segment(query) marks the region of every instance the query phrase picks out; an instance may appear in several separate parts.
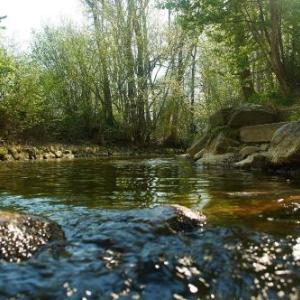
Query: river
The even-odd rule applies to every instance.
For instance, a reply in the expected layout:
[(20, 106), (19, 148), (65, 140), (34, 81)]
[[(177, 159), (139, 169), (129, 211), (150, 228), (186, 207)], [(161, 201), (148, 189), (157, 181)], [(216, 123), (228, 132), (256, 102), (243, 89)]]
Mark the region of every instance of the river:
[[(29, 261), (17, 264), (0, 262), (0, 299), (155, 299), (300, 299), (300, 180), (286, 176), (266, 175), (259, 173), (225, 170), (208, 170), (187, 161), (170, 158), (130, 159), (79, 160), (56, 162), (42, 162), (4, 163), (0, 165), (0, 209), (35, 214), (48, 217), (61, 225), (66, 235), (66, 242), (61, 249), (47, 248)], [(156, 205), (181, 204), (208, 216), (205, 224), (191, 231), (172, 233), (154, 230), (155, 224), (151, 223), (151, 208)]]

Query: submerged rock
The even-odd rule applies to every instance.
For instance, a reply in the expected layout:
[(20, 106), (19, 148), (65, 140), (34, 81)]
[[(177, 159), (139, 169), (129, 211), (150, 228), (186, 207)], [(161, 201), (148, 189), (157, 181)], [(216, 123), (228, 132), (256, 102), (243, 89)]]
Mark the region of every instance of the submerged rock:
[(46, 245), (54, 241), (60, 241), (64, 240), (64, 234), (59, 225), (45, 218), (35, 216), (6, 212), (0, 212), (0, 260), (4, 260), (10, 262), (17, 262), (27, 260), (29, 259)]
[(162, 224), (166, 224), (173, 230), (178, 231), (191, 230), (200, 226), (206, 221), (206, 217), (199, 213), (193, 211), (186, 207), (179, 205), (171, 205), (169, 206), (159, 206), (153, 209), (154, 213), (161, 217)]
[(145, 209), (136, 211), (129, 212), (130, 220), (151, 224), (152, 230), (157, 233), (163, 234), (167, 234), (172, 233), (192, 230), (197, 228), (205, 223), (206, 217), (200, 213), (193, 211), (186, 207), (179, 205), (168, 205), (164, 206), (157, 206), (153, 208), (149, 209)]

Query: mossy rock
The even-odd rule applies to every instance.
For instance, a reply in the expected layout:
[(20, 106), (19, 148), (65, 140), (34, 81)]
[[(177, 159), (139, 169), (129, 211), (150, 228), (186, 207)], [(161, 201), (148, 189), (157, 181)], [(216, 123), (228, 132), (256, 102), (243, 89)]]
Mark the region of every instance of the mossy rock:
[(20, 156), (18, 148), (14, 146), (12, 146), (8, 148), (8, 153), (12, 156), (14, 160), (19, 160), (20, 158)]
[(0, 147), (0, 160), (6, 160), (6, 157), (8, 153), (8, 149), (5, 147)]

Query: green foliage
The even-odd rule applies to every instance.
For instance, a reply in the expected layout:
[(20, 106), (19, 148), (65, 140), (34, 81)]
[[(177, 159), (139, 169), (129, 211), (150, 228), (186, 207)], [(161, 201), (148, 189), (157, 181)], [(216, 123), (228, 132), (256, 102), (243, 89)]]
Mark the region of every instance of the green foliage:
[[(16, 55), (6, 47), (0, 46), (0, 137), (33, 138), (50, 140), (79, 141), (137, 143), (147, 143), (154, 140), (171, 145), (180, 145), (189, 143), (195, 131), (205, 130), (209, 115), (221, 108), (248, 102), (288, 106), (297, 103), (300, 86), (300, 5), (298, 0), (255, 1), (239, 0), (177, 0), (161, 1), (161, 7), (172, 11), (169, 18), (161, 27), (153, 16), (152, 0), (110, 1), (84, 0), (92, 25), (87, 28), (66, 24), (55, 27), (45, 26), (35, 35), (32, 48), (26, 54)], [(271, 3), (280, 4), (271, 8)]]

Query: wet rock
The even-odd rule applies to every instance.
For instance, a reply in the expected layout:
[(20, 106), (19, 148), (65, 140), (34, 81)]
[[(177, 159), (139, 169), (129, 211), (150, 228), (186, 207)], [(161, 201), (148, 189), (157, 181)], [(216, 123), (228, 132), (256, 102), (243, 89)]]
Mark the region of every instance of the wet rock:
[(245, 159), (241, 161), (234, 164), (235, 167), (243, 169), (264, 169), (270, 166), (270, 157), (268, 152), (262, 152), (260, 153), (255, 153), (251, 155), (250, 155)]
[[(150, 224), (155, 232), (161, 234), (166, 234), (196, 229), (203, 225), (206, 221), (206, 217), (200, 213), (193, 211), (186, 207), (179, 205), (167, 205), (165, 206), (157, 206), (151, 209), (145, 209), (137, 211), (133, 211), (134, 221), (137, 222), (144, 222)], [(129, 221), (133, 219), (129, 217)]]
[(59, 225), (45, 218), (35, 216), (16, 214), (18, 213), (0, 212), (0, 242), (1, 246), (0, 251), (0, 259), (10, 262), (17, 262), (27, 260), (42, 249), (46, 245), (55, 241), (64, 241), (64, 234)]
[(243, 105), (234, 110), (229, 120), (228, 124), (230, 127), (239, 128), (245, 126), (251, 126), (263, 124), (275, 123), (278, 119), (277, 113), (272, 110), (262, 106), (258, 105)]
[(256, 146), (246, 146), (240, 150), (239, 154), (242, 159), (247, 158), (245, 157), (249, 157), (248, 156), (261, 151), (261, 148)]
[(227, 168), (232, 167), (233, 164), (239, 160), (239, 157), (235, 154), (237, 153), (227, 153), (223, 154), (216, 155), (210, 154), (205, 154), (201, 159), (196, 162), (204, 166), (213, 167), (222, 167)]
[(271, 160), (274, 165), (289, 165), (294, 164), (300, 165), (300, 122), (293, 122), (283, 126), (276, 131), (271, 141), (270, 146), (269, 152), (271, 156)]
[(206, 221), (206, 217), (199, 213), (193, 211), (186, 207), (179, 205), (172, 205), (168, 206), (163, 206), (154, 208), (155, 212), (159, 215), (163, 215), (162, 220), (172, 229), (176, 231), (191, 230), (196, 228), (201, 225)]

